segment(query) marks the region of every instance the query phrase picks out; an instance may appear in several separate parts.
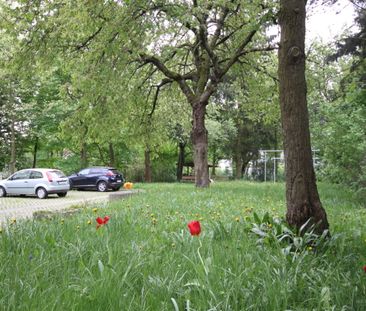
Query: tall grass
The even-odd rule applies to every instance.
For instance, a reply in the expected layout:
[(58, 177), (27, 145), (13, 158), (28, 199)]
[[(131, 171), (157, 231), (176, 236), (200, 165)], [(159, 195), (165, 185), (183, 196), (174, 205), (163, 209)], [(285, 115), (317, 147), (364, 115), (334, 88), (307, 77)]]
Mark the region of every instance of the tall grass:
[[(321, 196), (330, 221), (332, 238), (324, 249), (305, 248), (295, 256), (283, 252), (284, 243), (259, 243), (258, 237), (252, 233), (253, 213), (262, 215), (267, 212), (274, 217), (283, 217), (285, 212), (284, 186), (280, 184), (263, 184), (240, 182), (214, 183), (208, 190), (195, 189), (192, 184), (161, 184), (139, 185), (145, 192), (94, 211), (90, 208), (84, 208), (81, 214), (63, 219), (57, 216), (50, 220), (19, 221), (2, 229), (0, 237), (0, 281), (0, 310), (250, 310), (366, 310), (366, 273), (361, 269), (366, 263), (366, 209), (353, 200), (351, 192), (329, 185), (320, 185)], [(191, 220), (200, 220), (203, 231), (199, 237), (191, 237), (186, 224)], [(95, 217), (110, 215), (109, 223), (96, 230)]]

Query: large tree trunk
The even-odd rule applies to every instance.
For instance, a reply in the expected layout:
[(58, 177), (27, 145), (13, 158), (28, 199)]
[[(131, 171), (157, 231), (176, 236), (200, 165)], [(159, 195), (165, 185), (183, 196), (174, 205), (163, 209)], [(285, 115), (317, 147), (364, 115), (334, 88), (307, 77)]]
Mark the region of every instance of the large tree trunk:
[(179, 143), (179, 152), (178, 156), (177, 173), (177, 181), (181, 181), (183, 174), (183, 170), (185, 159), (185, 143)]
[(195, 181), (195, 185), (198, 187), (209, 187), (208, 157), (208, 135), (207, 131), (205, 127), (205, 119), (206, 107), (207, 103), (198, 102), (192, 105), (193, 111), (193, 120), (192, 131), (191, 135), (194, 152), (194, 159)]
[(242, 158), (240, 153), (238, 154), (236, 154), (235, 159), (235, 176), (234, 174), (235, 179), (240, 180), (242, 178), (243, 162)]
[(279, 53), (279, 64), (280, 98), (282, 129), (283, 130), (286, 173), (287, 222), (298, 229), (310, 219), (307, 228), (313, 224), (317, 225), (316, 232), (322, 232), (329, 227), (325, 210), (322, 206), (317, 189), (312, 159), (306, 92), (305, 67), (304, 42), (305, 38), (305, 0), (281, 0), (280, 22), (281, 30), (281, 39)]
[(144, 177), (144, 181), (150, 183), (152, 182), (152, 174), (151, 157), (151, 152), (149, 148), (147, 147), (144, 154), (145, 156), (145, 168)]

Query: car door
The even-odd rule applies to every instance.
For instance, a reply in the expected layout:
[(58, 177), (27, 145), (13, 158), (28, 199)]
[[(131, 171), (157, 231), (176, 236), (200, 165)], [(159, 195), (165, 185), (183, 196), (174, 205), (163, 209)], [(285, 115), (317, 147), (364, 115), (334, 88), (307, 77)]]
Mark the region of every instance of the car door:
[(97, 184), (100, 178), (100, 177), (104, 175), (103, 173), (103, 169), (99, 168), (91, 168), (88, 177), (88, 182), (91, 186), (96, 187)]
[(88, 181), (88, 176), (90, 169), (84, 169), (79, 172), (76, 176), (72, 178), (72, 182), (75, 187), (80, 187), (80, 188), (89, 186)]
[(7, 189), (7, 193), (10, 194), (17, 195), (24, 194), (28, 194), (29, 192), (29, 179), (30, 171), (28, 170), (23, 170), (18, 172), (17, 172), (10, 177), (9, 178), (5, 183)]
[(29, 193), (26, 194), (35, 194), (35, 188), (42, 180), (44, 178), (42, 172), (33, 170), (31, 170), (28, 184), (29, 189)]

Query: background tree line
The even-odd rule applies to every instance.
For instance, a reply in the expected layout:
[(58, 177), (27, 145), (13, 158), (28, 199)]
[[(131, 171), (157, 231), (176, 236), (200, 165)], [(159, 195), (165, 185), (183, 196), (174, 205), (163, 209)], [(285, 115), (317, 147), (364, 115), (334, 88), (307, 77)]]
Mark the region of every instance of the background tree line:
[[(258, 1), (249, 5), (244, 1), (233, 1), (226, 5), (219, 1), (210, 1), (202, 7), (195, 2), (182, 1), (173, 7), (163, 1), (143, 2), (126, 7), (117, 1), (101, 2), (41, 2), (20, 1), (16, 3), (1, 1), (1, 39), (0, 96), (1, 113), (0, 136), (1, 142), (0, 167), (11, 170), (32, 166), (57, 166), (69, 173), (87, 165), (116, 165), (132, 179), (148, 181), (173, 181), (182, 176), (181, 162), (194, 162), (198, 152), (192, 142), (192, 116), (194, 104), (190, 103), (179, 82), (170, 74), (174, 71), (184, 78), (189, 88), (200, 92), (217, 78), (217, 82), (208, 102), (203, 104), (205, 126), (208, 136), (207, 162), (215, 165), (220, 158), (234, 159), (234, 178), (241, 178), (249, 161), (257, 158), (259, 149), (283, 147), (280, 132), (276, 51), (270, 51), (275, 44), (266, 33), (266, 27), (274, 23), (278, 9), (276, 1), (270, 6)], [(350, 36), (346, 33), (339, 37), (338, 46), (331, 47), (318, 43), (312, 45), (307, 57), (308, 98), (313, 146), (319, 149), (322, 163), (317, 177), (353, 186), (361, 194), (365, 186), (365, 23), (365, 5), (360, 0), (356, 5), (359, 32)], [(209, 29), (216, 27), (222, 20), (224, 29), (217, 38)], [(209, 46), (210, 40), (216, 40), (217, 46)], [(196, 64), (208, 63), (206, 70)], [(185, 10), (191, 10), (192, 15), (181, 14)], [(207, 12), (215, 12), (211, 17)]]

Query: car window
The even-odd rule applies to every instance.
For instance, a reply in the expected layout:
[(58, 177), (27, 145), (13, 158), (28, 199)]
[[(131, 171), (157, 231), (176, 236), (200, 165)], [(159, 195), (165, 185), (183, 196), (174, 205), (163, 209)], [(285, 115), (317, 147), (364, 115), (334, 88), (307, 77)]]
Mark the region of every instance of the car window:
[(80, 171), (79, 174), (84, 175), (90, 174), (89, 173), (90, 169), (84, 169)]
[(41, 172), (37, 171), (31, 171), (30, 176), (29, 178), (32, 179), (39, 179), (43, 178), (43, 174)]
[(90, 170), (90, 174), (102, 174), (103, 173), (102, 169), (97, 168), (93, 168), (91, 169)]
[(66, 177), (64, 173), (61, 171), (57, 170), (54, 170), (49, 172), (51, 174), (52, 178), (62, 178)]
[(28, 179), (31, 171), (27, 170), (25, 171), (21, 171), (14, 174), (11, 178), (11, 180), (12, 180)]

